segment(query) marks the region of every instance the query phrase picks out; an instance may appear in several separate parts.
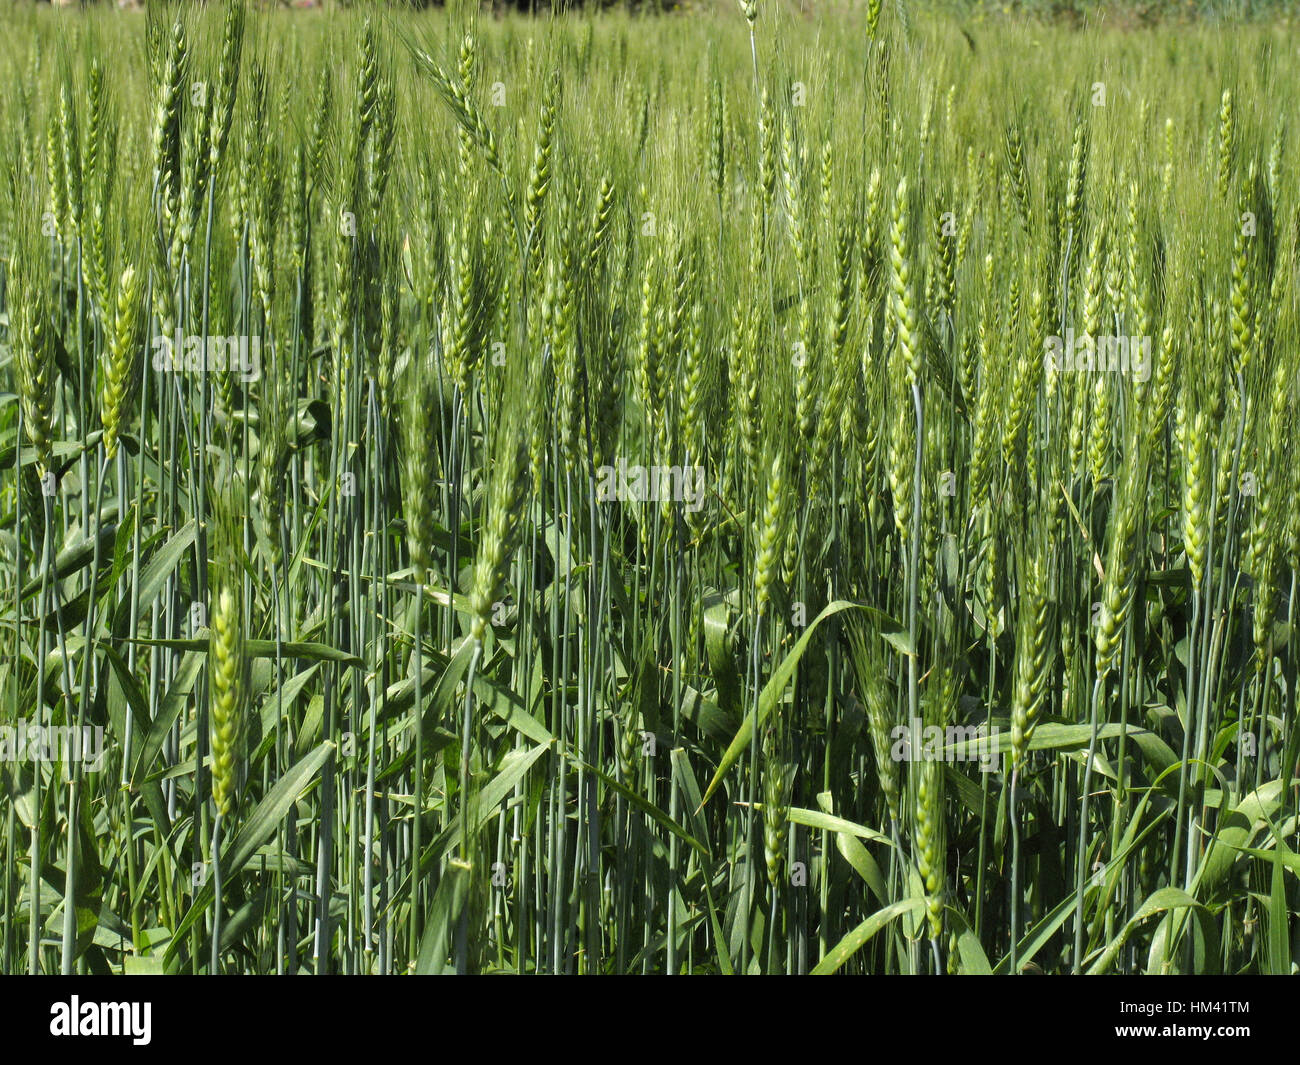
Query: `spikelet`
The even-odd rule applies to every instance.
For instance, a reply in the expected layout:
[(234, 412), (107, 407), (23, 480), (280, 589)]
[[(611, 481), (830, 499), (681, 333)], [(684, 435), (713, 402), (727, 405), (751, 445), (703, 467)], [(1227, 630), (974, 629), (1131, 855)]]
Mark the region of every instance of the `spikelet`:
[(1123, 631), (1131, 608), (1133, 595), (1133, 576), (1138, 565), (1141, 550), (1140, 527), (1146, 488), (1145, 456), (1139, 454), (1125, 467), (1119, 481), (1110, 516), (1105, 569), (1100, 612), (1097, 619), (1095, 636), (1097, 673), (1102, 676), (1113, 666), (1118, 655)]
[(888, 436), (888, 480), (893, 506), (894, 520), (900, 544), (906, 546), (911, 544), (911, 529), (916, 516), (913, 511), (913, 485), (915, 462), (916, 435), (914, 417), (909, 411), (910, 403), (904, 405), (904, 401), (911, 397), (899, 397), (887, 428)]
[(384, 209), (385, 197), (393, 167), (396, 127), (396, 91), (391, 77), (385, 74), (380, 77), (376, 92), (376, 101), (364, 144), (363, 161), (367, 216), (371, 230), (379, 230), (388, 216)]
[(559, 75), (555, 72), (546, 82), (526, 191), (524, 225), (530, 268), (535, 275), (540, 268), (540, 252), (542, 245), (542, 225), (543, 211), (551, 185), (551, 156), (558, 109)]
[(1025, 428), (1044, 368), (1044, 360), (1036, 354), (1043, 349), (1046, 332), (1046, 309), (1042, 291), (1035, 286), (1030, 298), (1030, 334), (1025, 343), (1019, 344), (1010, 404), (1001, 441), (1004, 459), (1010, 467), (1017, 457)]
[[(1089, 328), (1089, 335), (1093, 337), (1092, 356), (1095, 361), (1092, 391), (1092, 415), (1089, 427), (1088, 448), (1088, 460), (1093, 486), (1097, 486), (1105, 477), (1113, 444), (1114, 423), (1112, 417), (1112, 375), (1100, 362), (1095, 330), (1100, 326), (1100, 315), (1097, 324)], [(1117, 255), (1108, 257), (1104, 270), (1104, 280), (1106, 297), (1111, 307), (1118, 308), (1122, 302), (1121, 270)], [(1085, 319), (1093, 309), (1087, 305), (1087, 295), (1085, 295)]]
[(104, 358), (103, 384), (101, 394), (101, 419), (104, 431), (103, 440), (106, 457), (111, 460), (116, 456), (122, 424), (129, 419), (137, 383), (146, 323), (141, 279), (133, 266), (128, 266), (121, 275), (117, 290), (114, 318)]
[[(1276, 498), (1283, 476), (1279, 471), (1284, 468), (1264, 465), (1257, 475), (1245, 562), (1246, 571), (1254, 578), (1254, 601), (1252, 615), (1252, 637), (1256, 652), (1256, 669), (1262, 673), (1271, 651), (1272, 626), (1277, 585), (1277, 566), (1281, 541), (1281, 519)], [(1288, 442), (1290, 395), (1290, 368), (1287, 358), (1278, 357), (1271, 380), (1269, 414), (1264, 431), (1264, 453), (1279, 461), (1289, 454)]]
[(328, 66), (324, 67), (320, 74), (316, 107), (314, 108), (307, 162), (309, 174), (313, 185), (318, 184), (324, 176), (323, 171), (326, 144), (329, 138), (333, 87)]
[(86, 188), (88, 223), (86, 227), (86, 275), (92, 301), (102, 322), (107, 323), (112, 311), (111, 304), (108, 235), (108, 218), (112, 208), (113, 177), (117, 169), (115, 156), (117, 145), (116, 128), (111, 113), (103, 66), (95, 59), (88, 70), (87, 89), (89, 117), (85, 151), (84, 180)]
[[(707, 358), (704, 343), (701, 304), (694, 300), (690, 307), (684, 346), (680, 416), (681, 454), (683, 466), (706, 468), (708, 456), (708, 418), (710, 404), (709, 400), (713, 385), (714, 360)], [(694, 536), (698, 537), (705, 532), (708, 515), (704, 508), (687, 510), (687, 520)]]
[(739, 301), (733, 314), (729, 374), (732, 383), (734, 402), (733, 419), (738, 453), (742, 461), (736, 464), (738, 476), (741, 469), (759, 472), (760, 409), (761, 379), (758, 366), (759, 345), (757, 316), (744, 310), (752, 310)]
[(455, 119), (477, 147), (490, 168), (503, 179), (505, 174), (497, 138), (472, 100), (467, 89), (447, 75), (433, 58), (421, 50), (413, 49), (413, 56), (417, 65), (432, 81), (435, 89), (448, 105)]
[(173, 212), (179, 189), (181, 138), (181, 104), (188, 71), (188, 47), (184, 23), (178, 14), (165, 40), (159, 40), (158, 47), (163, 53), (155, 89), (155, 104), (151, 143), (151, 159), (155, 185), (161, 209), (165, 214)]
[(790, 493), (786, 480), (786, 458), (783, 447), (774, 447), (765, 489), (765, 495), (760, 518), (753, 530), (755, 550), (754, 572), (755, 576), (755, 605), (757, 617), (762, 618), (768, 612), (777, 578), (788, 509), (785, 504), (786, 498)]
[[(813, 452), (809, 465), (809, 479), (812, 484), (820, 483), (830, 459), (833, 444), (837, 440), (846, 447), (863, 419), (857, 379), (858, 369), (856, 353), (851, 350), (848, 342), (856, 279), (853, 264), (852, 234), (848, 226), (841, 226), (836, 243), (836, 283), (830, 296), (827, 317), (829, 340), (829, 384), (824, 407), (826, 415), (818, 419), (815, 428)], [(839, 411), (838, 420), (832, 415)]]
[(208, 170), (214, 180), (223, 157), (232, 123), (239, 81), (246, 10), (244, 0), (227, 0), (223, 28), (222, 45), (211, 109)]
[(441, 406), (435, 369), (430, 358), (413, 358), (407, 367), (402, 383), (402, 417), (398, 420), (402, 435), (401, 477), (402, 509), (405, 522), (408, 548), (415, 582), (422, 585), (427, 583), (432, 564), (433, 504), (441, 472), (440, 450), (437, 443), (438, 433), (434, 419)]
[[(916, 791), (914, 815), (915, 833), (915, 851), (918, 869), (926, 894), (927, 920), (930, 938), (937, 940), (942, 935), (946, 855), (943, 765), (939, 755), (925, 752), (914, 763), (916, 774)], [(937, 727), (942, 733), (950, 719), (957, 698), (953, 675), (949, 669), (941, 669), (932, 679), (924, 715), (927, 729)]]
[(587, 259), (587, 273), (594, 278), (599, 272), (602, 262), (602, 258), (608, 254), (615, 199), (615, 187), (608, 175), (603, 175), (601, 180), (591, 221), (590, 243)]
[[(188, 109), (181, 137), (180, 186), (175, 212), (176, 227), (173, 232), (172, 261), (175, 268), (188, 257), (203, 211), (205, 191), (209, 178), (208, 167), (210, 155), (205, 143), (211, 136), (208, 129), (211, 98), (207, 93), (201, 95), (200, 102)], [(260, 145), (265, 150), (270, 150), (271, 145)]]
[(902, 368), (908, 389), (918, 384), (921, 373), (920, 339), (916, 319), (915, 296), (911, 284), (911, 270), (905, 216), (908, 194), (907, 178), (900, 179), (894, 198), (890, 234), (890, 299), (891, 323), (898, 340)]
[(1032, 200), (1028, 178), (1028, 170), (1023, 142), (1018, 127), (1013, 124), (1007, 127), (1006, 138), (1006, 154), (1011, 188), (1017, 213), (1025, 232), (1029, 233), (1032, 223)]
[(1230, 89), (1225, 89), (1222, 95), (1219, 119), (1217, 186), (1219, 197), (1226, 201), (1230, 191), (1235, 151), (1235, 118), (1232, 93)]
[(1048, 569), (1044, 554), (1048, 540), (1040, 528), (1032, 541), (1031, 556), (1025, 566), (1018, 597), (1015, 669), (1011, 712), (1012, 770), (1021, 767), (1040, 713), (1054, 657), (1052, 609), (1048, 593)]
[(865, 708), (869, 734), (875, 759), (878, 781), (890, 820), (896, 824), (900, 816), (900, 776), (899, 761), (894, 757), (892, 740), (893, 718), (893, 703), (884, 657), (879, 651), (878, 636), (858, 614), (854, 613), (849, 620), (847, 632), (851, 654), (850, 659), (859, 693)]
[[(468, 95), (474, 94), (477, 73), (477, 51), (475, 37), (470, 33), (466, 33), (462, 40), (458, 56), (457, 74)], [(458, 128), (458, 154), (457, 163), (459, 175), (463, 178), (468, 175), (474, 146), (473, 137), (463, 128)]]
[(957, 258), (957, 249), (958, 237), (955, 225), (949, 224), (951, 220), (945, 220), (945, 214), (936, 214), (933, 236), (937, 273), (935, 297), (938, 304), (936, 312), (945, 321), (950, 319), (955, 309)]
[(451, 289), (443, 303), (445, 310), (440, 319), (442, 330), (440, 341), (441, 357), (462, 397), (470, 395), (471, 379), (482, 353), (482, 340), (485, 272), (480, 243), (468, 225), (454, 224), (448, 230), (448, 274), (451, 280)]
[(212, 797), (218, 815), (225, 819), (233, 809), (238, 781), (238, 764), (243, 733), (243, 702), (246, 687), (243, 626), (239, 590), (240, 572), (226, 571), (231, 579), (222, 581), (216, 592), (212, 610), (209, 658), (210, 680), (209, 714), (211, 734), (212, 769)]
[[(1234, 243), (1231, 270), (1230, 299), (1230, 347), (1232, 371), (1244, 378), (1248, 375), (1255, 331), (1255, 308), (1253, 294), (1253, 274), (1250, 253), (1251, 238), (1247, 236), (1245, 225), (1236, 225), (1234, 229)], [(1254, 180), (1243, 186), (1239, 214), (1246, 212), (1250, 207), (1249, 190)]]
[(882, 7), (882, 0), (868, 0), (867, 7), (867, 35), (870, 40), (874, 41), (877, 37), (879, 29), (879, 23)]
[(1182, 489), (1181, 504), (1183, 544), (1194, 589), (1201, 589), (1205, 571), (1209, 516), (1206, 493), (1212, 491), (1207, 445), (1209, 428), (1208, 413), (1202, 408), (1188, 406), (1193, 398), (1189, 388), (1175, 410), (1175, 440), (1182, 462)]
[(647, 426), (657, 415), (657, 404), (659, 393), (659, 350), (657, 338), (658, 324), (662, 314), (661, 293), (659, 288), (658, 259), (653, 250), (647, 255), (643, 267), (640, 307), (640, 326), (633, 364), (633, 371), (636, 391)]
[(24, 432), (36, 455), (38, 475), (43, 479), (53, 470), (53, 403), (57, 386), (54, 331), (48, 255), (36, 225), (38, 216), (33, 202), (25, 196), (18, 202), (15, 214), (15, 236), (6, 295), (10, 318), (9, 340), (14, 357)]
[(994, 257), (986, 254), (983, 266), (984, 285), (972, 364), (968, 372), (970, 376), (969, 389), (974, 395), (974, 409), (972, 429), (970, 489), (972, 510), (978, 511), (987, 499), (991, 484), (997, 431), (996, 420), (996, 407), (999, 397), (994, 338), (998, 328), (997, 313), (992, 291)]
[(774, 887), (779, 884), (785, 857), (788, 832), (789, 802), (796, 767), (788, 760), (785, 749), (788, 743), (785, 725), (778, 719), (780, 714), (772, 714), (766, 725), (762, 747), (763, 769), (763, 831), (765, 866), (769, 883)]
[(811, 266), (811, 254), (805, 218), (803, 172), (798, 152), (794, 145), (792, 128), (788, 123), (783, 130), (781, 157), (781, 174), (789, 237), (799, 278), (799, 293), (797, 297), (797, 339), (793, 355), (795, 407), (795, 427), (802, 450), (811, 446), (815, 411), (813, 384), (817, 380), (819, 348), (812, 335)]
[[(1137, 181), (1129, 184), (1129, 196), (1126, 226), (1127, 232), (1128, 253), (1125, 268), (1125, 281), (1126, 303), (1129, 316), (1129, 333), (1143, 343), (1149, 339), (1153, 328), (1153, 300), (1150, 275), (1144, 269), (1150, 262), (1149, 252), (1142, 239), (1139, 187)], [(1146, 392), (1147, 384), (1138, 376), (1132, 377), (1135, 402), (1140, 413), (1147, 412)]]
[[(766, 89), (760, 95), (759, 120), (759, 183), (760, 195), (756, 202), (761, 210), (762, 236), (766, 237), (774, 209), (777, 184), (776, 143), (776, 125)], [(766, 253), (766, 245), (760, 244), (760, 251)]]
[[(470, 637), (477, 644), (482, 644), (511, 559), (522, 533), (525, 515), (520, 512), (529, 494), (529, 443), (534, 413), (541, 400), (535, 381), (530, 386), (512, 377), (504, 394), (505, 404), (497, 434), (494, 458), (488, 473), (488, 496), (486, 514), (472, 571), (469, 597)], [(511, 364), (511, 374), (523, 374)]]
[(1089, 131), (1086, 119), (1078, 118), (1073, 132), (1066, 193), (1065, 218), (1070, 240), (1070, 256), (1068, 268), (1072, 274), (1082, 258), (1089, 142)]

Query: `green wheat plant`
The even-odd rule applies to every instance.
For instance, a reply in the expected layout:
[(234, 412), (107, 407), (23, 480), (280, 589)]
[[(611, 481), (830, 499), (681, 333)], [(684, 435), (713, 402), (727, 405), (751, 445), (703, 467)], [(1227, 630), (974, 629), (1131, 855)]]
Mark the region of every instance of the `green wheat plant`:
[(847, 12), (759, 0), (652, 17), (611, 10), (493, 18), (464, 3), (422, 12), (371, 4), (312, 14), (223, 4), (1, 13), (0, 157), (0, 902), (0, 972), (112, 974), (1290, 973), (1297, 970), (1297, 703), (1300, 152), (1275, 103), (1300, 91), (1285, 24), (1080, 29), (873, 2)]

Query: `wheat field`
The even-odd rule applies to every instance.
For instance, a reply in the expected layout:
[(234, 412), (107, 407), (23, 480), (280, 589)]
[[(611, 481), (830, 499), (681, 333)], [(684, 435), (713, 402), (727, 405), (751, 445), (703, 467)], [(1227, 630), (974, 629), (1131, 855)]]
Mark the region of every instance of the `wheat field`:
[(465, 3), (418, 14), (384, 6), (289, 14), (235, 3), (74, 12), (8, 4), (0, 15), (0, 389), (0, 971), (7, 973), (1292, 973), (1298, 964), (1297, 659), (1300, 148), (1285, 102), (1300, 92), (1296, 42), (1285, 21), (1127, 29), (928, 10), (878, 0), (809, 7), (753, 0), (698, 13), (491, 15)]

